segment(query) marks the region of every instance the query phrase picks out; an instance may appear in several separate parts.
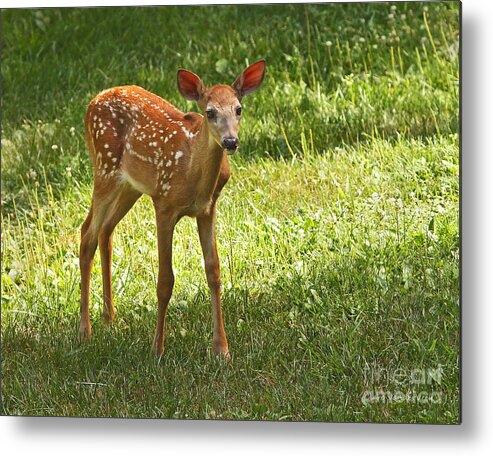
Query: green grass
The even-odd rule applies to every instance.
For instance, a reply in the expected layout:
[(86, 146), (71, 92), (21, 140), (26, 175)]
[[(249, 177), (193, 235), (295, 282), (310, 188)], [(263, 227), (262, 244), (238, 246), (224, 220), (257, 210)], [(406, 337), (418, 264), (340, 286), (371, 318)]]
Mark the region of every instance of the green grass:
[[(3, 11), (2, 176), (2, 405), (4, 414), (137, 417), (452, 423), (459, 421), (459, 270), (458, 3), (357, 4), (41, 10)], [(152, 202), (143, 198), (116, 229), (114, 244), (114, 286), (117, 316), (111, 329), (101, 325), (102, 291), (99, 257), (95, 262), (91, 292), (92, 342), (81, 346), (77, 341), (79, 285), (78, 258), (79, 229), (90, 203), (92, 174), (84, 143), (83, 114), (89, 99), (105, 87), (136, 82), (188, 110), (196, 107), (180, 99), (174, 80), (177, 67), (190, 68), (210, 84), (231, 81), (242, 68), (259, 58), (267, 58), (268, 72), (263, 88), (245, 99), (240, 152), (231, 159), (233, 176), (223, 192), (218, 209), (218, 234), (225, 322), (233, 362), (224, 363), (213, 356), (211, 307), (194, 220), (182, 220), (178, 226), (174, 244), (175, 288), (169, 310), (164, 356), (158, 359), (149, 353), (156, 320), (157, 245)], [(438, 395), (440, 400), (426, 402), (413, 399), (364, 401), (367, 393)], [(415, 381), (420, 373), (442, 368), (441, 381)], [(241, 27), (223, 27), (241, 20)]]

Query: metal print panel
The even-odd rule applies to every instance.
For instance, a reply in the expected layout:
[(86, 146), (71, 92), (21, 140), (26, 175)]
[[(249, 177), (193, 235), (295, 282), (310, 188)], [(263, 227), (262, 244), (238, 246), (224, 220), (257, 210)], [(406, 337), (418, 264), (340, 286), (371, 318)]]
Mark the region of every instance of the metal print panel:
[(3, 52), (2, 67), (2, 411), (4, 415), (404, 423), (460, 423), (459, 188), (459, 60), (460, 4), (456, 2), (353, 3), (41, 9), (2, 10)]

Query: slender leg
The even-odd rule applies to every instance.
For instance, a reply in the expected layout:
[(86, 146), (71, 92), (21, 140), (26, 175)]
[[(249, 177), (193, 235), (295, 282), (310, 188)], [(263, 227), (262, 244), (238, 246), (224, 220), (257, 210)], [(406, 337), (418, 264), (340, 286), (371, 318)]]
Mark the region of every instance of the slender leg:
[(176, 223), (176, 218), (165, 211), (160, 209), (155, 201), (157, 227), (158, 247), (159, 267), (157, 288), (158, 308), (157, 326), (152, 348), (153, 352), (157, 355), (161, 355), (164, 351), (164, 343), (165, 321), (168, 304), (171, 297), (174, 284), (174, 276), (172, 268), (172, 242), (174, 227)]
[(81, 229), (81, 237), (79, 261), (81, 276), (81, 291), (80, 310), (81, 318), (79, 332), (79, 337), (81, 341), (89, 339), (91, 335), (91, 328), (89, 312), (90, 277), (94, 256), (98, 243), (98, 237), (99, 231), (104, 219), (104, 214), (114, 198), (114, 194), (108, 194), (103, 198), (93, 194), (93, 200), (91, 208), (87, 217)]
[[(87, 217), (81, 228), (81, 242), (80, 247), (79, 262), (81, 274), (81, 281), (80, 320), (79, 339), (84, 340), (91, 337), (91, 328), (89, 314), (89, 295), (90, 273), (92, 266), (91, 249), (95, 251), (94, 241), (90, 235), (88, 236), (93, 216), (93, 210), (91, 206)], [(92, 258), (94, 255), (93, 251)]]
[(101, 259), (103, 282), (103, 300), (104, 304), (103, 313), (103, 321), (110, 324), (114, 318), (114, 310), (111, 279), (112, 245), (112, 236), (115, 227), (132, 207), (141, 195), (141, 193), (128, 186), (123, 186), (111, 206), (99, 232), (99, 246)]
[(215, 216), (216, 210), (215, 204), (210, 213), (197, 217), (198, 230), (205, 263), (205, 268), (208, 284), (210, 289), (213, 313), (213, 324), (214, 328), (213, 341), (213, 348), (215, 353), (229, 357), (229, 352), (227, 340), (223, 322), (220, 295), (220, 273), (219, 260), (217, 252), (215, 232)]

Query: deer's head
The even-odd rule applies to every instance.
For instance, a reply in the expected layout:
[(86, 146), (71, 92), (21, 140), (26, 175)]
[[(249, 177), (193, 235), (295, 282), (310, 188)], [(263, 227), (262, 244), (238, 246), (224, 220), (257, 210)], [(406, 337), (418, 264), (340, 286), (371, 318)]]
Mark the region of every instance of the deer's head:
[(216, 85), (206, 89), (199, 76), (187, 70), (179, 69), (177, 76), (179, 92), (187, 99), (196, 101), (203, 113), (211, 136), (228, 154), (233, 154), (239, 146), (238, 136), (242, 112), (241, 101), (244, 96), (255, 91), (261, 85), (265, 72), (265, 60), (260, 60), (247, 68), (238, 76), (232, 85)]

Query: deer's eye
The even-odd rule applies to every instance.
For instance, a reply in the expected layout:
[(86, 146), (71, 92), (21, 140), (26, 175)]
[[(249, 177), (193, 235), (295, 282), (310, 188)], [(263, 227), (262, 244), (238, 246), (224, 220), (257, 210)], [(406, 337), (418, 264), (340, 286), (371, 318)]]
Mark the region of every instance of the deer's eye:
[(236, 115), (239, 116), (240, 116), (242, 112), (242, 108), (241, 107), (237, 107), (236, 110)]
[(209, 118), (210, 120), (215, 119), (216, 115), (216, 112), (214, 110), (210, 109), (209, 108), (206, 112), (208, 120)]

